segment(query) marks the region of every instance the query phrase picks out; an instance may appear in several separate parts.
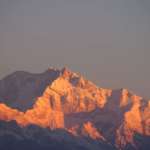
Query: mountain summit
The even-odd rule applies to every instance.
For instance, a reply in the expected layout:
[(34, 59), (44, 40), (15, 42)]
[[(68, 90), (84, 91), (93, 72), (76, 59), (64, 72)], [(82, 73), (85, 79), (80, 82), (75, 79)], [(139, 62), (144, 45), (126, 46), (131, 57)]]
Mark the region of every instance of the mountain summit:
[[(84, 77), (65, 68), (61, 69), (61, 70), (50, 68), (42, 74), (33, 74), (26, 72), (18, 71), (6, 77), (0, 81), (0, 120), (7, 122), (15, 121), (20, 128), (25, 128), (31, 125), (39, 126), (39, 127), (52, 130), (61, 129), (76, 137), (85, 138), (89, 138), (95, 141), (100, 141), (113, 146), (117, 149), (144, 149), (145, 144), (143, 139), (147, 138), (150, 143), (150, 101), (146, 100), (141, 97), (134, 94), (126, 89), (122, 89), (114, 90), (101, 88), (95, 85)], [(138, 140), (140, 137), (141, 141)]]

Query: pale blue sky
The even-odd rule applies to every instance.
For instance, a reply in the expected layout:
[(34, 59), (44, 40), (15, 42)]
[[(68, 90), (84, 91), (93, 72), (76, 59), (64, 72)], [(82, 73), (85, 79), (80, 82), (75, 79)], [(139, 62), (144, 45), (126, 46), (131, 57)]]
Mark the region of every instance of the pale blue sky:
[(89, 79), (96, 83), (101, 87), (115, 88), (119, 88), (123, 87), (128, 88), (140, 95), (150, 98), (150, 52), (150, 0), (0, 0), (0, 76), (1, 78), (10, 73), (17, 70), (24, 70), (34, 72), (41, 72), (45, 70), (50, 66), (61, 68), (62, 66), (67, 66), (75, 72), (79, 72), (84, 75)]

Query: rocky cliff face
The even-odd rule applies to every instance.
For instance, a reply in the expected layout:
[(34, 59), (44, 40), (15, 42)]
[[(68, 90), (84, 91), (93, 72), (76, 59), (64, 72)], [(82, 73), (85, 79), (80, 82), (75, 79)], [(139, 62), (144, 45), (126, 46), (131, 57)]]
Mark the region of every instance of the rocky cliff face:
[(126, 89), (113, 90), (100, 88), (95, 85), (78, 74), (72, 72), (66, 68), (62, 69), (63, 70), (50, 69), (44, 73), (38, 75), (19, 72), (13, 74), (0, 81), (0, 95), (1, 99), (0, 110), (0, 120), (9, 121), (14, 120), (22, 127), (24, 127), (32, 124), (51, 129), (62, 128), (74, 135), (77, 136), (89, 137), (95, 140), (99, 140), (106, 141), (116, 146), (116, 147), (124, 149), (128, 144), (137, 149), (134, 137), (137, 134), (150, 137), (150, 101), (144, 99), (134, 94)]

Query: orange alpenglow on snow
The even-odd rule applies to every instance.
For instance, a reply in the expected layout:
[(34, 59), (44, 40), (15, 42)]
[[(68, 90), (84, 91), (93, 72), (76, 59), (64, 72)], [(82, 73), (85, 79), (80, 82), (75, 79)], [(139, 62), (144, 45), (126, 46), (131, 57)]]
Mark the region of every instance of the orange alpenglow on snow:
[[(19, 125), (23, 127), (32, 124), (37, 125), (41, 127), (53, 129), (60, 128), (66, 129), (71, 133), (77, 136), (87, 136), (93, 139), (98, 139), (105, 140), (108, 135), (115, 135), (116, 140), (116, 144), (120, 146), (120, 147), (124, 146), (128, 143), (134, 144), (133, 137), (135, 133), (141, 133), (139, 134), (150, 136), (150, 101), (144, 99), (140, 97), (133, 94), (126, 89), (117, 90), (113, 90), (100, 88), (95, 85), (91, 82), (85, 79), (80, 75), (72, 72), (66, 68), (65, 68), (60, 71), (56, 70), (55, 69), (53, 74), (53, 69), (49, 69), (51, 70), (53, 77), (58, 71), (58, 76), (51, 81), (45, 88), (41, 96), (36, 97), (34, 105), (30, 108), (23, 112), (22, 110), (12, 108), (3, 103), (0, 104), (0, 120), (8, 121), (15, 120)], [(111, 125), (111, 129), (105, 129), (106, 124)], [(47, 71), (44, 77), (49, 73)], [(98, 132), (102, 130), (102, 133)]]
[(93, 125), (91, 122), (86, 122), (88, 123), (83, 124), (83, 127), (81, 133), (82, 131), (82, 135), (91, 137), (93, 139), (99, 139), (106, 140), (104, 138)]
[(31, 124), (40, 125), (38, 126), (44, 127), (48, 127), (52, 129), (57, 128), (63, 128), (64, 126), (64, 115), (62, 111), (61, 110), (60, 98), (56, 92), (48, 87), (45, 91), (42, 97), (37, 98), (37, 100), (32, 109), (27, 110), (25, 113), (15, 109), (12, 109), (4, 104), (0, 104), (0, 119), (3, 120), (9, 121), (13, 120), (17, 120), (16, 121), (19, 125), (24, 126)]

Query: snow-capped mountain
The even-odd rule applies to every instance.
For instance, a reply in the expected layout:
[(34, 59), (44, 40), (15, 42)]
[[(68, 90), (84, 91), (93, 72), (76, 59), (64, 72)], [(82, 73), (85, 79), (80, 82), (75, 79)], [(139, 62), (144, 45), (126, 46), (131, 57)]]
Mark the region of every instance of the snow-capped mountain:
[[(27, 140), (29, 145), (34, 141), (36, 143), (41, 143), (33, 135), (40, 132), (42, 137), (49, 136), (45, 140), (51, 140), (60, 143), (58, 142), (65, 140), (67, 145), (68, 138), (78, 145), (78, 140), (81, 140), (82, 146), (79, 148), (72, 146), (72, 149), (80, 150), (82, 148), (94, 150), (98, 149), (125, 149), (123, 150), (133, 149), (146, 150), (147, 145), (150, 146), (150, 101), (143, 98), (125, 89), (114, 90), (101, 88), (97, 86), (79, 74), (73, 72), (66, 68), (60, 70), (51, 68), (40, 74), (33, 74), (21, 71), (11, 74), (0, 81), (0, 120), (1, 120), (0, 126), (0, 141), (5, 139), (5, 135), (11, 135), (11, 138), (15, 139), (19, 137), (19, 139)], [(29, 134), (30, 126), (34, 126), (34, 131)], [(15, 127), (11, 127), (12, 121), (16, 121)], [(1, 124), (6, 124), (6, 134), (3, 129), (4, 125), (1, 126)], [(40, 138), (43, 145), (44, 139)], [(50, 136), (55, 136), (55, 140)], [(87, 147), (83, 147), (84, 143)], [(17, 130), (14, 133), (14, 128)], [(92, 145), (87, 146), (88, 143)], [(56, 147), (55, 149), (61, 149)], [(89, 142), (87, 142), (88, 138)]]

